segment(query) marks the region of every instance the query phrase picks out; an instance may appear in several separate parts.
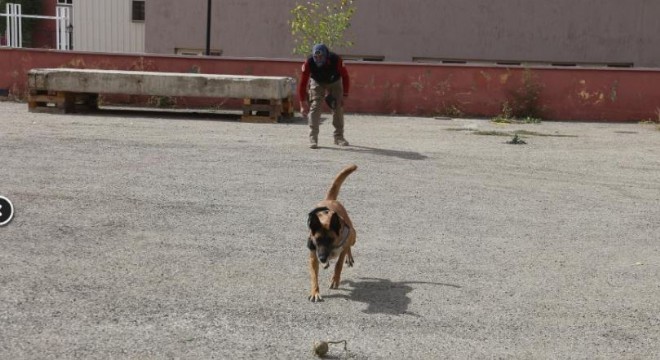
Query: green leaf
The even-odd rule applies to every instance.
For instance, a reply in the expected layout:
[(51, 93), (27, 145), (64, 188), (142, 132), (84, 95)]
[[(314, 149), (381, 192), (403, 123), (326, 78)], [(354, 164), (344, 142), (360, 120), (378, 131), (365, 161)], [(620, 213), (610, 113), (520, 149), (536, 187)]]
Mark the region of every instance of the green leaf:
[(350, 27), (352, 17), (357, 9), (353, 2), (356, 0), (316, 0), (312, 1), (307, 1), (303, 4), (299, 3), (290, 11), (292, 17), (289, 22), (292, 36), (296, 45), (292, 53), (301, 55), (308, 54), (313, 44), (318, 43), (324, 43), (331, 48), (336, 47), (350, 47), (354, 43), (345, 39), (346, 30)]

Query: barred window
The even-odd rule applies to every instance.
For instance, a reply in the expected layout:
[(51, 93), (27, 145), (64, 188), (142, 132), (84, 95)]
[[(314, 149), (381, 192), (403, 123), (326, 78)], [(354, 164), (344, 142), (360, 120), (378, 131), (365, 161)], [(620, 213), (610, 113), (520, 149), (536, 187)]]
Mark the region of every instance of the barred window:
[(145, 21), (145, 1), (143, 0), (142, 1), (138, 0), (133, 0), (132, 3), (132, 21), (138, 22)]

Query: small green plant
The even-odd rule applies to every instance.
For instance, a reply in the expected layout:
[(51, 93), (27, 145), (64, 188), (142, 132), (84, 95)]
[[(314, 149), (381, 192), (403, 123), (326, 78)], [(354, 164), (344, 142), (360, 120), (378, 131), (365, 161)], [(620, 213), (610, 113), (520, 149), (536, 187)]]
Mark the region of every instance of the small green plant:
[(646, 125), (655, 125), (656, 130), (660, 131), (660, 108), (656, 108), (655, 112), (656, 116), (655, 118), (649, 118), (639, 121), (639, 124)]
[(494, 122), (497, 123), (512, 123), (514, 119), (513, 118), (512, 110), (510, 105), (508, 101), (505, 101), (502, 106), (502, 108), (501, 113), (491, 120)]
[(291, 11), (292, 18), (289, 22), (295, 45), (293, 52), (294, 54), (303, 55), (309, 54), (313, 45), (321, 42), (330, 48), (339, 47), (349, 47), (353, 45), (353, 42), (345, 39), (345, 32), (350, 27), (352, 17), (356, 11), (356, 7), (353, 0), (310, 0), (302, 4), (298, 3)]
[(541, 123), (541, 119), (538, 118), (530, 117), (529, 116), (522, 119), (520, 120), (524, 123), (529, 124), (536, 124)]
[(530, 69), (526, 68), (523, 72), (522, 77), (522, 86), (512, 93), (512, 113), (515, 118), (541, 118), (541, 109), (539, 105), (539, 99), (542, 87), (536, 82)]
[(522, 118), (517, 118), (512, 115), (512, 111), (510, 107), (506, 101), (503, 105), (502, 111), (499, 115), (492, 119), (492, 122), (499, 123), (507, 123), (505, 124), (513, 123), (536, 124), (540, 124), (542, 119), (529, 116)]
[(517, 145), (526, 144), (526, 142), (519, 137), (518, 134), (515, 134), (511, 140), (506, 143), (511, 144)]

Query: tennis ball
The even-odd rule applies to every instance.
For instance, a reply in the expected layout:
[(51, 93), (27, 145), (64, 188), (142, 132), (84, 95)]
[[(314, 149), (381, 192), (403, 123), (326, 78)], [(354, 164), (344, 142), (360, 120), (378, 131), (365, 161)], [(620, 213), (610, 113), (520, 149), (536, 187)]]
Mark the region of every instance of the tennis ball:
[(314, 352), (317, 356), (322, 357), (326, 355), (329, 349), (328, 344), (327, 342), (323, 341), (316, 341), (313, 348)]

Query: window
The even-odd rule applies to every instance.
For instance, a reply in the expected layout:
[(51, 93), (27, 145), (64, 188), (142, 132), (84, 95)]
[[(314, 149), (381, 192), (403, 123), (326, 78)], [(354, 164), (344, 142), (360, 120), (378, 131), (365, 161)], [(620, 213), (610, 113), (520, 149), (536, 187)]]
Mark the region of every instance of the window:
[(136, 22), (140, 22), (145, 21), (145, 1), (143, 0), (142, 1), (138, 0), (132, 0), (132, 21)]
[(57, 4), (60, 5), (72, 5), (72, 1), (74, 0), (57, 0)]
[(341, 54), (342, 60), (359, 61), (376, 62), (380, 62), (384, 61), (384, 56), (374, 55), (357, 55)]
[[(175, 54), (179, 55), (190, 56), (204, 56), (205, 54), (205, 49), (197, 48), (175, 48)], [(210, 49), (210, 56), (221, 56), (223, 52), (223, 50), (219, 49)]]

